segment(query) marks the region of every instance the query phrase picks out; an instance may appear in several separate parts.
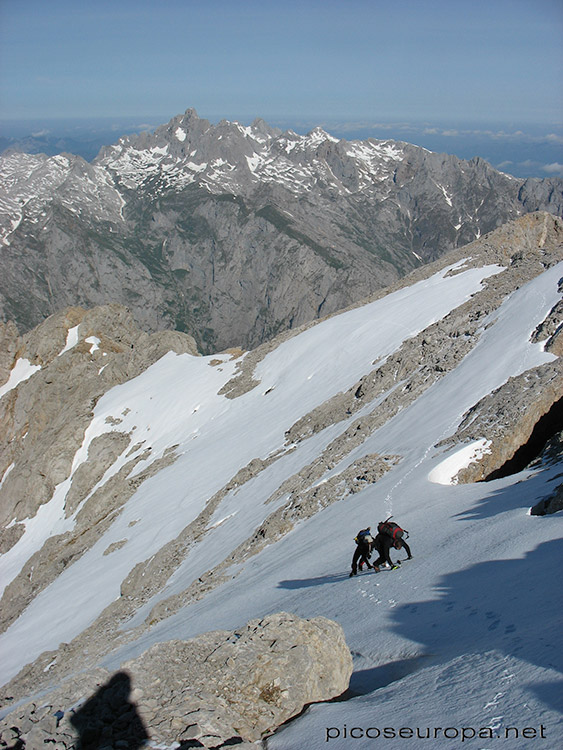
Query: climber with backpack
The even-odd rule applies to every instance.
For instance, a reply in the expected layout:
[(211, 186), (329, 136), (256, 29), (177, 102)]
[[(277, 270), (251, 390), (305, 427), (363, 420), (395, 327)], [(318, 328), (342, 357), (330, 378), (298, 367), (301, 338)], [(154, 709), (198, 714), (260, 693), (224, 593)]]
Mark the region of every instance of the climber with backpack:
[(353, 556), (350, 577), (357, 575), (358, 569), (362, 570), (365, 563), (370, 570), (373, 567), (369, 561), (371, 554), (374, 539), (371, 533), (370, 527), (368, 527), (359, 531), (354, 540), (357, 546)]
[(393, 563), (390, 557), (390, 550), (393, 548), (399, 550), (404, 547), (408, 557), (405, 559), (413, 559), (410, 548), (406, 541), (405, 537), (409, 533), (395, 523), (390, 521), (390, 517), (385, 521), (378, 523), (378, 533), (373, 542), (372, 546), (379, 553), (379, 557), (373, 564), (374, 571), (378, 572), (380, 564), (387, 563), (391, 569), (397, 569), (401, 561)]

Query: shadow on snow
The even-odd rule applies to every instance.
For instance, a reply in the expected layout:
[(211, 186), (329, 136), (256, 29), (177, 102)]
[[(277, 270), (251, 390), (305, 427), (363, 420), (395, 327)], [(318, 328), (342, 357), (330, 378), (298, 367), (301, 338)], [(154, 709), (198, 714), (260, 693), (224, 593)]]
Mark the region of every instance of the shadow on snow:
[(399, 660), (368, 669), (355, 671), (351, 676), (348, 689), (334, 701), (338, 702), (348, 700), (355, 697), (369, 694), (373, 691), (384, 687), (416, 672), (424, 667), (432, 657), (425, 655)]
[[(522, 559), (515, 559), (478, 562), (466, 569), (445, 575), (437, 587), (440, 593), (439, 600), (413, 602), (396, 607), (393, 611), (394, 627), (402, 636), (424, 645), (427, 653), (440, 655), (442, 661), (466, 654), (489, 652), (495, 650), (546, 669), (563, 671), (563, 653), (559, 648), (560, 615), (563, 610), (563, 594), (559, 579), (560, 562), (563, 557), (563, 540), (559, 539), (541, 544)], [(552, 704), (554, 698), (543, 683), (537, 686), (531, 684), (527, 687)]]
[(346, 572), (341, 574), (334, 574), (312, 578), (283, 580), (279, 582), (276, 587), (286, 589), (296, 589), (312, 587), (323, 585), (329, 583), (335, 583), (349, 579), (349, 571)]
[(496, 488), (490, 483), (482, 482), (481, 486), (485, 488), (489, 485), (492, 491), (477, 502), (475, 506), (458, 514), (458, 518), (469, 519), (481, 519), (493, 517), (519, 508), (528, 509), (537, 504), (540, 499), (549, 495), (551, 484), (554, 492), (561, 479), (561, 465), (558, 466), (545, 466), (531, 475), (528, 470), (523, 474), (523, 478), (508, 486)]

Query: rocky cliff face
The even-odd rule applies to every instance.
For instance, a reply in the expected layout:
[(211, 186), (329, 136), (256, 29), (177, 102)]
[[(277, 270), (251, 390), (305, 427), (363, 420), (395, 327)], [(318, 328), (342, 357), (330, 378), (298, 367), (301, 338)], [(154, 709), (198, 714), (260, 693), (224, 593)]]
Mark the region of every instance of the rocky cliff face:
[[(33, 517), (69, 475), (78, 444), (91, 420), (96, 401), (110, 388), (136, 376), (169, 351), (197, 353), (194, 340), (185, 334), (170, 331), (163, 334), (146, 334), (135, 327), (131, 315), (117, 304), (90, 310), (71, 308), (47, 319), (38, 329), (20, 336), (12, 324), (0, 325), (2, 348), (0, 363), (4, 384), (1, 388), (0, 411), (2, 434), (0, 441), (0, 460), (2, 483), (0, 550), (5, 551), (16, 543), (24, 529), (20, 521)], [(22, 605), (49, 581), (82, 550), (86, 549), (100, 529), (106, 525), (125, 499), (118, 500), (110, 491), (97, 511), (91, 506), (80, 518), (74, 543), (69, 539), (54, 541), (31, 563), (30, 571), (37, 565), (31, 590), (23, 596)], [(105, 472), (129, 445), (131, 436), (117, 431), (93, 441), (79, 479), (70, 493), (74, 497), (68, 511), (74, 513)], [(54, 568), (46, 562), (54, 552), (53, 542), (63, 556)], [(143, 457), (125, 465), (125, 473), (129, 472)], [(141, 480), (140, 476), (130, 484), (131, 494)], [(169, 458), (163, 457), (159, 465), (164, 465)]]
[(523, 213), (541, 210), (563, 214), (562, 180), (519, 180), (498, 172), (480, 158), (466, 161), (395, 141), (339, 141), (317, 128), (305, 136), (273, 129), (259, 119), (249, 127), (224, 121), (214, 126), (190, 110), (151, 133), (127, 137), (103, 150), (91, 164), (70, 154), (53, 157), (13, 154), (0, 157), (3, 273), (0, 282), (0, 316), (27, 330), (67, 305), (92, 306), (116, 301), (130, 308), (137, 324), (147, 330), (180, 329), (195, 335), (201, 351), (210, 352), (237, 345), (251, 349), (274, 335), (350, 305), (449, 250), (464, 245)]

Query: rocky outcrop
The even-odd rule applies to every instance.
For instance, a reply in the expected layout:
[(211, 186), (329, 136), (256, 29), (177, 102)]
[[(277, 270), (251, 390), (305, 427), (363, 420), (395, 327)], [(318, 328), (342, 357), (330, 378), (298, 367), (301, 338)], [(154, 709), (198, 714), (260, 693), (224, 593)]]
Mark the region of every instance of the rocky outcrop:
[(541, 516), (551, 514), (563, 510), (563, 484), (559, 484), (552, 494), (545, 498), (544, 498), (538, 503), (532, 507), (530, 511), (531, 515), (539, 515)]
[[(534, 343), (544, 342), (545, 350), (550, 352), (559, 357), (563, 355), (563, 301), (560, 301), (552, 310), (544, 322), (537, 327), (532, 336), (531, 341)], [(563, 281), (562, 279), (561, 291), (563, 292)]]
[[(17, 521), (33, 516), (46, 497), (51, 497), (55, 486), (68, 476), (71, 463), (97, 400), (110, 388), (136, 376), (169, 351), (198, 354), (192, 337), (176, 332), (150, 335), (136, 328), (129, 312), (117, 304), (90, 310), (71, 308), (47, 319), (41, 326), (20, 337), (12, 325), (3, 326), (0, 332), (3, 336), (4, 392), (0, 399), (0, 415), (4, 429), (0, 441), (0, 475), (5, 477), (2, 487), (1, 522)], [(113, 449), (107, 444), (103, 450), (98, 442), (92, 449), (89, 473), (95, 477), (115, 459), (116, 451), (122, 452), (125, 444), (112, 435)], [(16, 379), (12, 388), (8, 377), (16, 375), (23, 362), (27, 370), (25, 379)], [(10, 465), (17, 465), (18, 470), (6, 473)]]
[[(529, 342), (540, 346), (558, 359), (510, 379), (499, 388), (478, 402), (466, 413), (455, 434), (441, 442), (442, 447), (484, 439), (488, 444), (482, 456), (458, 473), (456, 481), (464, 483), (498, 478), (522, 469), (536, 457), (546, 443), (559, 430), (563, 416), (563, 361), (561, 357), (563, 350), (563, 305), (560, 300), (552, 308), (543, 322), (532, 333)], [(561, 226), (548, 220), (547, 225), (540, 232), (540, 223), (536, 227), (537, 245), (525, 242), (522, 250), (513, 255), (508, 275), (516, 265), (522, 271), (527, 267), (526, 276), (520, 278), (515, 286), (521, 286), (539, 259), (546, 267), (560, 258)], [(534, 217), (528, 217), (495, 233), (501, 239), (504, 233), (514, 250), (514, 234), (524, 227)], [(546, 252), (549, 235), (555, 242), (552, 255)], [(563, 292), (563, 279), (558, 288)]]
[[(483, 439), (487, 441), (487, 448), (480, 459), (473, 462), (457, 474), (457, 482), (466, 483), (498, 478), (523, 469), (540, 451), (547, 441), (561, 425), (561, 409), (558, 405), (563, 397), (563, 361), (559, 358), (553, 362), (526, 372), (512, 379), (477, 403), (465, 416), (455, 434), (440, 445), (466, 443)], [(536, 436), (535, 445), (530, 445), (535, 431), (542, 432)]]
[(14, 710), (0, 724), (0, 745), (23, 743), (27, 750), (41, 750), (47, 745), (63, 750), (70, 750), (93, 743), (100, 748), (118, 748), (146, 742), (149, 748), (184, 743), (188, 746), (214, 748), (259, 740), (302, 711), (309, 704), (334, 698), (347, 689), (352, 670), (352, 658), (339, 625), (322, 617), (306, 620), (287, 613), (278, 613), (250, 622), (244, 627), (231, 632), (221, 631), (206, 633), (188, 641), (175, 640), (154, 645), (139, 657), (123, 664), (118, 674), (99, 669), (69, 680), (56, 690)]

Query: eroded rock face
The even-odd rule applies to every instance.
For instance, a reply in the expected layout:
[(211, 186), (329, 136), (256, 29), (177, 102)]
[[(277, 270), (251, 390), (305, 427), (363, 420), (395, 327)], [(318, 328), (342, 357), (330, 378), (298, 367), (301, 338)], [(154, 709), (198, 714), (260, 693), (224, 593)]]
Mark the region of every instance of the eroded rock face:
[[(0, 477), (4, 477), (0, 498), (0, 521), (2, 525), (34, 516), (39, 506), (52, 496), (55, 487), (69, 475), (71, 462), (98, 400), (110, 388), (136, 376), (169, 351), (197, 354), (194, 339), (184, 334), (169, 332), (164, 335), (150, 335), (136, 328), (128, 311), (119, 305), (109, 305), (89, 311), (78, 308), (71, 308), (52, 316), (31, 332), (21, 337), (13, 326), (1, 324), (2, 360), (0, 367), (0, 385), (10, 385), (8, 378), (21, 368), (33, 371), (33, 377), (21, 380), (17, 386), (9, 389), (0, 400), (0, 418), (3, 427), (0, 437)], [(114, 462), (113, 451), (107, 449), (105, 461), (92, 453), (91, 458), (101, 466)], [(17, 471), (6, 473), (11, 464), (16, 464)]]
[(322, 617), (306, 620), (284, 612), (249, 622), (245, 627), (232, 631), (209, 632), (188, 641), (175, 640), (154, 645), (139, 657), (122, 665), (120, 672), (114, 674), (98, 669), (67, 682), (57, 690), (13, 711), (0, 724), (0, 742), (23, 741), (27, 750), (43, 749), (46, 743), (64, 750), (80, 747), (78, 737), (96, 742), (96, 747), (120, 747), (120, 741), (135, 739), (137, 748), (145, 738), (151, 747), (193, 741), (204, 747), (220, 747), (227, 743), (258, 740), (301, 711), (309, 703), (330, 700), (347, 690), (352, 670), (352, 659), (339, 624)]
[[(176, 332), (148, 334), (136, 328), (129, 312), (118, 304), (89, 310), (70, 308), (50, 317), (40, 326), (22, 337), (12, 324), (0, 324), (0, 390), (0, 469), (0, 549), (3, 554), (16, 544), (24, 530), (23, 520), (35, 517), (40, 506), (53, 498), (57, 487), (70, 477), (73, 462), (92, 418), (95, 405), (101, 396), (111, 388), (137, 376), (169, 351), (197, 355), (196, 343), (190, 336)], [(173, 460), (173, 451), (154, 462), (149, 455), (137, 454), (102, 488), (95, 493), (96, 485), (110, 466), (133, 445), (132, 434), (115, 431), (93, 439), (84, 462), (73, 477), (64, 512), (67, 519), (77, 513), (73, 530), (53, 537), (28, 560), (22, 571), (7, 588), (3, 599), (0, 630), (8, 626), (30, 601), (68, 565), (82, 554), (108, 526), (141, 481), (157, 469)], [(128, 477), (132, 469), (145, 461), (148, 468), (133, 480)], [(17, 372), (29, 376), (18, 381)]]
[[(530, 439), (536, 426), (563, 396), (563, 361), (559, 358), (553, 362), (527, 371), (515, 378), (511, 378), (501, 387), (477, 403), (465, 416), (454, 436), (445, 441), (440, 445), (450, 445), (482, 439), (487, 440), (488, 447), (481, 458), (460, 471), (457, 477), (458, 482), (468, 483), (500, 476), (499, 472)], [(508, 467), (505, 473), (511, 473)]]

